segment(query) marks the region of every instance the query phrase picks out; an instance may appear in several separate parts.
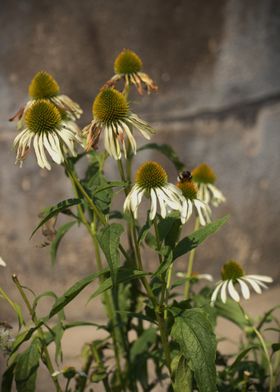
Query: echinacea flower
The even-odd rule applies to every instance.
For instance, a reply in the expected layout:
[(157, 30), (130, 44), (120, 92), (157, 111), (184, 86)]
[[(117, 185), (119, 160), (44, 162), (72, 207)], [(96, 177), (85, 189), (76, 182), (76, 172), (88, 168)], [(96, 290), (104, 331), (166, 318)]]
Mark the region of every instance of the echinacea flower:
[(198, 198), (208, 204), (212, 204), (215, 207), (222, 203), (226, 201), (225, 197), (222, 193), (214, 184), (216, 180), (216, 176), (212, 168), (206, 164), (204, 162), (198, 166), (191, 172), (193, 181), (197, 184), (198, 188)]
[(160, 208), (160, 214), (164, 219), (166, 216), (168, 211), (173, 210), (181, 212), (184, 199), (181, 191), (174, 185), (168, 182), (168, 176), (164, 169), (157, 163), (153, 161), (148, 161), (141, 165), (136, 172), (135, 183), (127, 197), (124, 204), (124, 211), (130, 211), (136, 220), (137, 218), (139, 205), (140, 205), (144, 195), (150, 199), (151, 205), (149, 216), (150, 220), (154, 219), (156, 215), (158, 204)]
[(76, 103), (69, 97), (60, 93), (60, 88), (56, 80), (48, 73), (44, 71), (39, 71), (41, 72), (36, 73), (29, 86), (29, 94), (31, 99), (28, 101), (24, 108), (20, 109), (10, 120), (13, 120), (17, 118), (20, 120), (24, 114), (24, 113), (36, 100), (41, 99), (46, 99), (51, 101), (59, 110), (63, 111), (67, 115), (68, 119), (74, 120), (79, 118), (82, 114), (82, 110), (78, 104)]
[(93, 114), (93, 120), (89, 125), (84, 128), (83, 132), (87, 137), (87, 150), (97, 147), (101, 132), (104, 131), (104, 142), (105, 148), (110, 156), (117, 160), (121, 159), (122, 154), (121, 149), (122, 148), (125, 157), (127, 156), (126, 145), (126, 137), (130, 145), (132, 152), (136, 155), (136, 142), (131, 131), (131, 127), (137, 128), (146, 139), (149, 139), (155, 132), (153, 128), (129, 110), (129, 105), (123, 94), (112, 88), (107, 88), (100, 91), (94, 101), (92, 110)]
[(123, 49), (119, 54), (115, 60), (114, 65), (115, 74), (105, 85), (106, 87), (111, 86), (115, 86), (116, 82), (123, 79), (125, 83), (125, 89), (131, 85), (135, 85), (139, 94), (142, 95), (143, 91), (142, 83), (146, 88), (149, 95), (153, 91), (157, 91), (158, 87), (150, 77), (145, 73), (141, 71), (143, 66), (142, 60), (140, 58), (136, 53), (128, 49)]
[(16, 137), (13, 144), (16, 151), (16, 163), (20, 162), (21, 166), (30, 149), (32, 140), (38, 164), (41, 168), (52, 169), (45, 154), (45, 148), (55, 163), (60, 164), (65, 161), (64, 154), (68, 153), (72, 156), (77, 156), (74, 147), (74, 142), (81, 142), (79, 135), (79, 130), (75, 122), (63, 120), (61, 113), (55, 105), (48, 100), (42, 99), (38, 99), (32, 103), (25, 112), (24, 117), (24, 128)]
[(181, 190), (184, 197), (184, 201), (182, 211), (182, 222), (185, 223), (189, 220), (192, 214), (193, 210), (195, 210), (198, 216), (200, 224), (203, 226), (211, 221), (211, 210), (209, 206), (198, 198), (198, 192), (197, 187), (194, 182), (190, 179), (186, 179), (179, 175), (178, 180), (176, 187)]
[(235, 287), (238, 283), (242, 296), (246, 300), (250, 298), (250, 288), (252, 288), (256, 293), (261, 294), (263, 288), (267, 288), (266, 283), (270, 283), (273, 281), (271, 277), (260, 275), (246, 275), (242, 267), (236, 262), (231, 260), (222, 267), (221, 274), (222, 279), (217, 283), (215, 288), (211, 297), (211, 304), (214, 304), (220, 292), (221, 299), (224, 304), (227, 299), (227, 292), (234, 301), (239, 302), (240, 300), (240, 295)]

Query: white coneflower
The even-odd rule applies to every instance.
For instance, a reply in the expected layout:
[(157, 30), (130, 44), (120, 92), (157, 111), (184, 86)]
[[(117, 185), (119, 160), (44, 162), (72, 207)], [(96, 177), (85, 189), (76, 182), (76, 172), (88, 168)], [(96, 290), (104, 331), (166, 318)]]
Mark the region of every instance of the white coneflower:
[(246, 275), (242, 267), (236, 262), (231, 260), (222, 267), (221, 274), (222, 279), (217, 283), (215, 288), (211, 297), (211, 304), (214, 304), (219, 294), (223, 303), (225, 303), (227, 299), (227, 292), (234, 301), (239, 302), (240, 300), (240, 296), (238, 292), (234, 286), (238, 283), (240, 288), (241, 293), (245, 300), (250, 299), (250, 286), (256, 293), (260, 294), (262, 293), (262, 289), (267, 287), (265, 283), (270, 283), (274, 280), (270, 277), (261, 275)]
[(160, 214), (164, 219), (166, 216), (168, 211), (173, 210), (181, 212), (184, 199), (181, 191), (177, 187), (170, 183), (168, 183), (168, 176), (164, 169), (157, 162), (149, 161), (140, 166), (137, 171), (135, 178), (135, 184), (126, 198), (124, 205), (124, 211), (131, 211), (136, 220), (138, 213), (138, 208), (142, 200), (144, 195), (150, 199), (151, 205), (149, 216), (150, 220), (154, 219), (156, 215), (158, 204), (160, 208)]
[(68, 119), (74, 120), (79, 118), (82, 114), (82, 110), (79, 105), (66, 95), (60, 94), (60, 88), (58, 84), (54, 78), (48, 73), (44, 71), (39, 71), (41, 72), (36, 73), (29, 86), (29, 94), (31, 99), (28, 101), (24, 108), (20, 109), (15, 116), (9, 120), (13, 120), (17, 118), (20, 120), (24, 114), (25, 111), (33, 104), (35, 100), (40, 99), (46, 99), (50, 101), (67, 115)]
[(222, 193), (214, 184), (216, 180), (216, 176), (212, 168), (206, 164), (202, 163), (194, 169), (193, 168), (192, 175), (193, 181), (197, 184), (198, 188), (198, 198), (208, 204), (210, 203), (216, 207), (220, 204), (226, 201), (225, 197)]
[(83, 132), (87, 137), (87, 150), (91, 148), (96, 148), (98, 144), (100, 133), (104, 130), (104, 144), (106, 149), (110, 156), (117, 160), (121, 159), (122, 151), (123, 150), (124, 156), (127, 156), (125, 140), (127, 138), (133, 153), (135, 154), (137, 149), (136, 142), (131, 131), (130, 127), (134, 127), (138, 129), (145, 138), (149, 139), (155, 132), (152, 127), (142, 120), (135, 114), (130, 112), (128, 103), (123, 94), (112, 88), (107, 88), (100, 91), (93, 103), (93, 120), (89, 125), (84, 128)]
[(181, 190), (184, 197), (184, 202), (182, 210), (183, 223), (187, 222), (191, 216), (194, 209), (198, 216), (200, 224), (203, 226), (211, 221), (211, 210), (209, 206), (204, 202), (198, 199), (198, 191), (196, 186), (191, 179), (186, 179), (181, 176), (178, 177), (177, 187)]
[(45, 148), (55, 163), (60, 164), (64, 161), (64, 154), (68, 153), (72, 156), (76, 156), (74, 145), (75, 142), (81, 142), (79, 135), (79, 130), (76, 124), (72, 121), (64, 121), (60, 112), (54, 104), (48, 100), (41, 99), (33, 102), (25, 112), (23, 120), (24, 120), (24, 128), (16, 137), (14, 141), (14, 147), (16, 150), (16, 163), (20, 162), (21, 166), (29, 151), (32, 141), (38, 164), (41, 168), (52, 169), (45, 154)]
[[(201, 274), (194, 272), (192, 272), (191, 279), (202, 280), (206, 280), (210, 282), (214, 281), (213, 280), (213, 278), (211, 274)], [(186, 273), (181, 272), (177, 272), (176, 275), (177, 277), (186, 279)]]
[(124, 79), (125, 84), (125, 88), (131, 85), (135, 85), (139, 94), (142, 95), (143, 93), (143, 89), (142, 85), (143, 83), (149, 95), (153, 91), (157, 91), (158, 87), (150, 77), (145, 73), (141, 71), (143, 65), (142, 61), (138, 55), (134, 52), (128, 49), (124, 49), (120, 53), (115, 60), (114, 65), (115, 74), (104, 86), (114, 86), (118, 80)]

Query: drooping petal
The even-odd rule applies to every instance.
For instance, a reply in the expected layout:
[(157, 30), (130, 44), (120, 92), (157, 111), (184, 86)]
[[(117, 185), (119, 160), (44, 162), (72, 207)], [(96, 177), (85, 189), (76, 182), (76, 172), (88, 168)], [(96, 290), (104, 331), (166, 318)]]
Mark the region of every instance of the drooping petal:
[(150, 192), (151, 200), (151, 206), (150, 215), (149, 213), (150, 220), (153, 220), (155, 218), (157, 209), (157, 197), (155, 192), (152, 188)]
[(240, 286), (242, 294), (245, 300), (248, 300), (250, 297), (250, 291), (246, 283), (240, 278), (238, 279), (237, 280)]
[(230, 295), (233, 299), (234, 301), (238, 302), (240, 301), (240, 297), (238, 293), (233, 284), (232, 280), (229, 280), (228, 287), (228, 291)]
[(213, 305), (216, 300), (219, 293), (220, 289), (224, 282), (222, 281), (218, 282), (218, 283), (212, 294), (211, 298), (211, 302)]
[(228, 281), (224, 281), (221, 287), (221, 299), (223, 303), (226, 303), (227, 298), (227, 294), (226, 292), (228, 284)]

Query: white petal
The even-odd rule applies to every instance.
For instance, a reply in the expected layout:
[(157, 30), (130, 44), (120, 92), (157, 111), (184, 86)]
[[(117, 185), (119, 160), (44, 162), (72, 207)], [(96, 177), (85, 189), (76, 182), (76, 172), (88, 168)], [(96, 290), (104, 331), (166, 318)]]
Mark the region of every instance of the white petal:
[(221, 287), (223, 285), (223, 281), (222, 281), (218, 282), (218, 283), (212, 294), (211, 299), (211, 304), (215, 304), (214, 303), (216, 300)]
[(250, 297), (250, 291), (247, 285), (243, 280), (239, 278), (239, 279), (236, 280), (239, 282), (239, 283), (241, 290), (243, 296), (245, 300), (248, 300)]
[(133, 153), (136, 154), (137, 147), (136, 142), (128, 126), (123, 122), (121, 122), (121, 126), (125, 129), (124, 130), (126, 133), (132, 149)]
[(41, 153), (39, 148), (39, 144), (38, 140), (39, 138), (38, 134), (35, 134), (33, 141), (33, 144), (35, 153), (37, 160), (38, 165), (42, 168), (44, 169), (45, 167), (44, 163), (41, 156)]
[(238, 293), (233, 284), (232, 280), (229, 280), (228, 287), (228, 291), (230, 295), (233, 299), (234, 301), (238, 302), (240, 301), (240, 297)]
[(155, 191), (152, 188), (150, 193), (151, 199), (151, 208), (149, 218), (150, 216), (150, 220), (153, 220), (155, 218), (157, 209), (157, 199)]
[(40, 134), (38, 138), (38, 142), (39, 148), (43, 162), (44, 162), (44, 167), (45, 165), (46, 169), (51, 170), (51, 167), (46, 157), (43, 140), (44, 134)]
[(227, 289), (228, 281), (224, 281), (221, 288), (221, 299), (223, 303), (226, 303), (227, 297), (226, 291)]
[(6, 267), (6, 263), (5, 262), (2, 258), (1, 256), (0, 259), (0, 266)]
[(270, 277), (261, 275), (246, 275), (246, 277), (253, 279), (254, 279), (268, 283), (274, 282), (272, 281), (274, 280)]
[(250, 283), (253, 288), (254, 289), (256, 293), (261, 294), (262, 292), (262, 290), (258, 283), (254, 280), (246, 276), (242, 278), (244, 280)]

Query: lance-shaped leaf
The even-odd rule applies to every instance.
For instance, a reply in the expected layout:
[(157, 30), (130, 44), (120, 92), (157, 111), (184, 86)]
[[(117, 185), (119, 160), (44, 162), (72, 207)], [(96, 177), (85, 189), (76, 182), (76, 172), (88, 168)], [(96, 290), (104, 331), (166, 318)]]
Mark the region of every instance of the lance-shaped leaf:
[(50, 219), (61, 212), (62, 212), (75, 205), (77, 205), (81, 203), (81, 199), (73, 198), (62, 201), (55, 205), (47, 208), (43, 211), (42, 216), (43, 214), (43, 218), (33, 231), (30, 237), (31, 239), (37, 230), (41, 227)]
[(35, 339), (31, 344), (28, 349), (18, 355), (16, 363), (15, 372), (15, 378), (17, 390), (19, 392), (36, 392), (36, 382), (37, 370), (39, 365), (41, 345), (39, 339)]
[(171, 331), (171, 335), (175, 341), (179, 344), (181, 353), (188, 360), (196, 381), (198, 388), (200, 392), (216, 392), (216, 371), (215, 367), (216, 345), (216, 339), (210, 322), (205, 312), (198, 308), (195, 308), (178, 313), (175, 310), (175, 321)]
[(195, 248), (205, 240), (208, 236), (213, 234), (219, 230), (228, 220), (230, 216), (226, 216), (222, 218), (204, 226), (187, 237), (186, 237), (179, 242), (175, 248), (173, 254), (173, 260), (185, 254)]
[(112, 280), (114, 286), (116, 283), (116, 278), (117, 270), (119, 266), (119, 249), (120, 237), (124, 230), (121, 224), (114, 223), (108, 226), (107, 226), (100, 231), (97, 236), (100, 245), (106, 258), (110, 268)]
[(68, 222), (59, 227), (59, 228), (56, 233), (55, 237), (51, 244), (50, 252), (51, 254), (51, 260), (53, 266), (56, 262), (56, 257), (58, 248), (61, 241), (64, 236), (76, 222), (77, 221), (70, 221), (72, 222)]
[(170, 145), (166, 144), (148, 143), (141, 147), (137, 150), (138, 152), (149, 149), (155, 150), (160, 152), (172, 162), (178, 171), (180, 171), (184, 170), (185, 165), (182, 163), (173, 149)]
[(172, 383), (172, 387), (173, 385), (174, 392), (192, 392), (192, 373), (190, 367), (188, 366), (188, 362), (184, 356), (182, 355), (177, 355), (173, 360), (171, 366), (174, 380)]
[(50, 312), (49, 317), (50, 318), (54, 316), (56, 314), (70, 302), (87, 286), (91, 283), (96, 279), (105, 274), (108, 273), (109, 269), (105, 269), (105, 270), (91, 274), (75, 283), (75, 284), (68, 289), (61, 297), (58, 297)]

